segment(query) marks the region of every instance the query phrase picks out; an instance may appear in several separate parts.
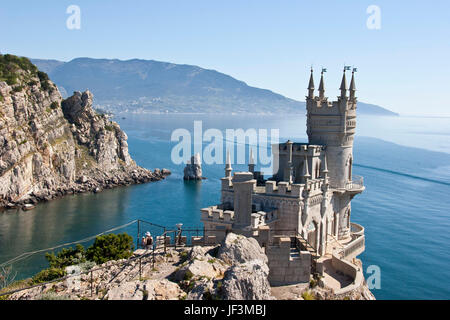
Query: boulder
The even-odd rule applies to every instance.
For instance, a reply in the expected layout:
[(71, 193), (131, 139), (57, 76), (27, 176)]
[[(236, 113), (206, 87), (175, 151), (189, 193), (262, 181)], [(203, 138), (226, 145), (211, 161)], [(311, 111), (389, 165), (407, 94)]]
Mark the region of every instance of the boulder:
[(199, 279), (205, 277), (210, 279), (220, 277), (222, 277), (227, 267), (223, 262), (206, 254), (200, 260), (198, 257), (190, 261), (185, 265), (178, 270), (175, 274), (175, 280), (178, 281), (194, 279), (194, 280)]
[(224, 240), (221, 245), (219, 249), (217, 257), (227, 263), (232, 264), (244, 263), (253, 260), (260, 260), (264, 263), (268, 264), (268, 259), (263, 250), (259, 245), (256, 239), (252, 238), (248, 238), (242, 235), (238, 235), (233, 233), (229, 233)]
[(169, 281), (165, 278), (160, 280), (151, 280), (141, 281), (137, 280), (121, 283), (117, 286), (110, 289), (104, 299), (113, 300), (180, 300), (185, 294), (177, 284)]
[(225, 273), (220, 294), (223, 300), (266, 300), (275, 299), (270, 295), (271, 289), (268, 279), (269, 269), (266, 263), (261, 260), (254, 260), (233, 266)]

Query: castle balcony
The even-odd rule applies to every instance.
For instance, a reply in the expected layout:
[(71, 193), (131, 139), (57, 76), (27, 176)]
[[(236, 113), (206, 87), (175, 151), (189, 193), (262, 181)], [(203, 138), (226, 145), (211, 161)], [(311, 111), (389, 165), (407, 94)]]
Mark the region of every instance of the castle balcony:
[(347, 182), (345, 185), (345, 187), (346, 191), (355, 192), (360, 193), (358, 192), (362, 192), (365, 189), (363, 177), (359, 176), (353, 175), (352, 180)]

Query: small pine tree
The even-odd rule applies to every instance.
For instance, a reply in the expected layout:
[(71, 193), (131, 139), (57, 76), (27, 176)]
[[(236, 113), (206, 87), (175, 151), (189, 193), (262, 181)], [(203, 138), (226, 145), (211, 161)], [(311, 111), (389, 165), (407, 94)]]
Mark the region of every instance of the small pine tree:
[(134, 247), (133, 242), (133, 238), (129, 235), (125, 233), (120, 234), (113, 234), (103, 235), (96, 238), (92, 246), (87, 249), (86, 256), (88, 260), (93, 261), (98, 264), (101, 264), (111, 260), (127, 259), (132, 255)]

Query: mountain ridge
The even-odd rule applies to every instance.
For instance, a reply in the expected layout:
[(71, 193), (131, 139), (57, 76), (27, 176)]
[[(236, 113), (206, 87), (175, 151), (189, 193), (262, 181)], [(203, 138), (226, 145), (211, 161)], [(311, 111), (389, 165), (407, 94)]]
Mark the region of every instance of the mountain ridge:
[[(291, 99), (270, 90), (253, 87), (240, 80), (228, 75), (212, 69), (205, 69), (195, 65), (181, 64), (153, 60), (135, 59), (126, 60), (112, 59), (96, 59), (84, 57), (79, 57), (67, 62), (55, 60), (31, 59), (42, 71), (47, 72), (52, 79), (58, 86), (63, 96), (67, 97), (71, 92), (89, 90), (94, 93), (96, 103), (102, 109), (116, 113), (123, 112), (180, 113), (260, 113), (266, 114), (283, 113), (305, 113), (305, 102)], [(360, 114), (375, 115), (399, 115), (391, 111), (376, 105), (359, 102), (358, 105)]]

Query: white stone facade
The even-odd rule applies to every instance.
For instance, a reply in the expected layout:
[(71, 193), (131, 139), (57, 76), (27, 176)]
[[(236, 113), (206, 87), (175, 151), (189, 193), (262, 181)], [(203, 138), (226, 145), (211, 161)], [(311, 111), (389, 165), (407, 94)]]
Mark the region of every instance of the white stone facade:
[[(254, 172), (254, 164), (249, 165), (249, 172), (235, 172), (233, 176), (229, 159), (226, 166), (225, 175), (222, 179), (221, 202), (218, 206), (202, 209), (202, 221), (207, 230), (224, 229), (253, 236), (265, 247), (269, 257), (269, 264), (276, 268), (271, 271), (273, 283), (285, 282), (289, 283), (306, 279), (305, 266), (308, 265), (307, 271), (316, 271), (311, 259), (305, 260), (308, 252), (312, 253), (316, 262), (336, 248), (336, 244), (349, 247), (341, 252), (350, 252), (352, 257), (364, 251), (364, 228), (350, 222), (352, 197), (364, 190), (362, 178), (352, 175), (353, 155), (353, 142), (356, 126), (356, 104), (354, 74), (348, 91), (344, 72), (341, 87), (341, 95), (337, 101), (329, 102), (324, 94), (323, 75), (319, 89), (319, 96), (314, 96), (314, 83), (311, 75), (307, 100), (307, 131), (309, 143), (294, 143), (290, 141), (272, 146), (274, 161), (278, 161), (278, 169), (269, 180), (260, 181), (261, 172)], [(306, 243), (303, 249), (299, 248), (299, 256), (304, 259), (293, 259), (286, 251), (286, 239), (296, 237)], [(288, 272), (292, 277), (281, 276), (277, 271), (290, 266), (295, 269)], [(282, 263), (278, 261), (284, 255), (287, 263), (282, 267)], [(283, 237), (284, 241), (280, 247), (278, 237)]]

